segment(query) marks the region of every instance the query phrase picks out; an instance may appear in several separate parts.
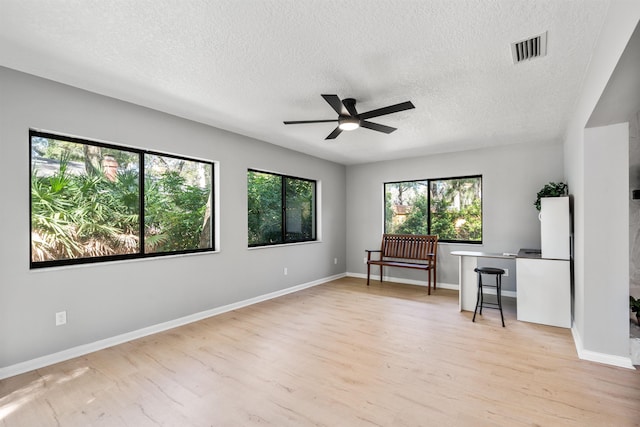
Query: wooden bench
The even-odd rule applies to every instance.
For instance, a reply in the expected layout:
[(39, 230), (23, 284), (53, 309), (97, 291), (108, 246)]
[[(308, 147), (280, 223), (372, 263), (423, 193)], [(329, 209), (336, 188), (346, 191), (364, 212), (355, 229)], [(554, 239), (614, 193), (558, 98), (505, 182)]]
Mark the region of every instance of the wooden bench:
[[(383, 266), (417, 269), (428, 271), (428, 293), (430, 296), (431, 290), (431, 284), (433, 279), (433, 288), (436, 289), (437, 255), (437, 245), (438, 237), (435, 235), (415, 235), (393, 234), (384, 234), (382, 238), (381, 250), (366, 250), (367, 254), (367, 286), (369, 286), (371, 265), (376, 265), (380, 266), (380, 280), (382, 283), (383, 277)], [(372, 259), (372, 253), (380, 253), (378, 259)]]

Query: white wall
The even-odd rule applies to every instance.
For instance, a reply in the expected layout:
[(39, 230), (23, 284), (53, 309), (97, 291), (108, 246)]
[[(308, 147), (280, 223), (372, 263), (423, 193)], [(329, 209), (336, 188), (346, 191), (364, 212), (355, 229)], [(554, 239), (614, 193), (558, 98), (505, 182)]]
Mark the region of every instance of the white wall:
[(628, 166), (628, 156), (629, 126), (627, 122), (615, 125), (586, 129), (584, 137), (584, 165), (586, 173), (584, 177), (584, 227), (588, 237), (584, 241), (584, 252), (585, 272), (583, 286), (585, 307), (599, 307), (603, 313), (589, 313), (584, 319), (584, 327), (585, 333), (582, 340), (585, 347), (595, 352), (624, 356), (629, 354), (628, 294), (629, 290), (629, 260), (628, 256), (629, 240), (629, 215)]
[[(0, 180), (2, 184), (0, 234), (0, 369), (33, 359), (222, 306), (345, 273), (345, 167), (248, 138), (148, 109), (0, 67)], [(220, 253), (170, 257), (59, 268), (29, 270), (29, 145), (28, 132), (30, 127), (125, 145), (207, 159), (220, 162)], [(322, 208), (321, 214), (322, 242), (290, 246), (247, 250), (246, 172), (249, 167), (320, 180)], [(68, 311), (68, 325), (54, 326), (54, 312)], [(283, 267), (288, 267), (288, 276), (283, 275)]]
[[(440, 243), (439, 247), (438, 266), (438, 283), (458, 285), (458, 258), (449, 254), (455, 250), (472, 250), (488, 252), (516, 252), (521, 248), (540, 248), (540, 226), (537, 216), (538, 212), (533, 205), (538, 191), (549, 181), (561, 181), (563, 176), (563, 156), (562, 145), (540, 140), (539, 144), (508, 146), (352, 166), (347, 167), (347, 272), (357, 274), (366, 274), (366, 266), (363, 262), (364, 250), (379, 248), (383, 227), (383, 183), (392, 181), (450, 177), (479, 174), (483, 175), (483, 245), (471, 245)], [(508, 267), (513, 273), (504, 282), (504, 290), (515, 290), (515, 262), (483, 259), (484, 265)], [(394, 277), (424, 281), (425, 275), (405, 269), (387, 269), (384, 273)], [(379, 270), (373, 269), (377, 277)]]
[[(586, 160), (592, 155), (586, 151), (584, 129), (635, 28), (640, 20), (640, 1), (612, 1), (599, 38), (594, 50), (588, 72), (584, 80), (582, 93), (578, 100), (564, 140), (565, 175), (574, 199), (574, 242), (575, 246), (574, 261), (574, 289), (575, 293), (574, 306), (574, 332), (580, 357), (616, 364), (629, 364), (628, 338), (621, 339), (619, 331), (628, 330), (628, 319), (623, 323), (619, 321), (620, 302), (609, 299), (598, 301), (594, 296), (599, 294), (597, 287), (612, 286), (604, 283), (587, 283), (587, 276), (602, 277), (609, 267), (603, 263), (588, 259), (586, 249), (591, 242), (599, 237), (595, 230), (589, 228), (586, 211), (590, 198), (604, 198), (603, 194), (597, 194), (588, 187), (584, 177), (588, 174), (593, 174), (596, 178), (605, 179), (616, 168), (628, 169), (628, 163), (613, 166), (609, 165), (604, 169), (590, 170)], [(624, 243), (608, 239), (598, 242), (600, 247), (616, 253), (623, 251), (622, 257), (628, 259), (628, 247), (622, 247)], [(599, 321), (613, 329), (605, 331), (592, 326)], [(615, 224), (623, 227), (628, 231), (628, 222), (623, 225)], [(628, 282), (625, 286), (628, 293)]]
[[(611, 125), (617, 123), (629, 122), (629, 189), (640, 189), (640, 142), (639, 138), (640, 102), (640, 25), (637, 25), (635, 30), (614, 69), (587, 123), (587, 128)], [(640, 202), (629, 198), (629, 208), (630, 222), (629, 226), (630, 242), (629, 260), (630, 264), (630, 295), (640, 296)]]
[[(630, 294), (637, 298), (640, 298), (640, 200), (632, 200), (629, 201), (629, 226), (630, 248), (629, 254)], [(629, 132), (629, 186), (630, 190), (640, 190), (640, 110), (631, 117)], [(640, 82), (640, 76), (638, 78)]]

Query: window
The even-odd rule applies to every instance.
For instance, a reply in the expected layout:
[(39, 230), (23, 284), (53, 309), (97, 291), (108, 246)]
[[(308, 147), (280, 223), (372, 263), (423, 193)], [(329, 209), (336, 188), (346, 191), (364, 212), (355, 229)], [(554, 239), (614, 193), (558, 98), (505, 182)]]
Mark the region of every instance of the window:
[(248, 246), (260, 246), (316, 240), (316, 182), (311, 180), (252, 170), (248, 170)]
[(207, 162), (45, 133), (31, 130), (30, 135), (31, 161), (31, 264), (32, 268), (181, 253), (213, 251), (212, 211), (213, 163)]
[(482, 176), (476, 176), (384, 183), (385, 197), (385, 233), (394, 234), (431, 234), (438, 235), (441, 242), (482, 243)]

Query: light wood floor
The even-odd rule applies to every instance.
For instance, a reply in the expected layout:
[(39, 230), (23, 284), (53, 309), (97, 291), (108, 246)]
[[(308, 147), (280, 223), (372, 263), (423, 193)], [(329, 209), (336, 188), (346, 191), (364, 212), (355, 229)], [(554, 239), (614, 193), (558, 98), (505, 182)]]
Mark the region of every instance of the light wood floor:
[(506, 328), (501, 328), (498, 311), (489, 310), (473, 324), (469, 312), (457, 312), (457, 292), (439, 289), (429, 297), (425, 288), (376, 282), (368, 289), (362, 279), (346, 278), (1, 381), (0, 386), (0, 426), (235, 426), (258, 425), (291, 426), (640, 426), (640, 372), (578, 360), (569, 330), (515, 321), (515, 309), (506, 314)]

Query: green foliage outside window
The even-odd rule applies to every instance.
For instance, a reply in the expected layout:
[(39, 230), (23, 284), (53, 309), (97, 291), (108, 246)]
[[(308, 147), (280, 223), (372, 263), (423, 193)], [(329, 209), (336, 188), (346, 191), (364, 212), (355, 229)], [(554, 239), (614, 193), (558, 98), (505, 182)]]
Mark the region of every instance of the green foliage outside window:
[[(31, 144), (32, 155), (31, 178), (31, 260), (33, 267), (75, 262), (98, 257), (133, 257), (151, 253), (188, 251), (212, 248), (211, 235), (211, 181), (212, 167), (210, 163), (160, 156), (154, 156), (164, 162), (164, 167), (153, 166), (152, 159), (147, 159), (145, 170), (145, 195), (144, 212), (140, 212), (140, 169), (141, 152), (44, 136), (32, 131)], [(141, 220), (145, 223), (145, 248), (141, 248)]]
[(145, 154), (145, 253), (181, 251), (196, 248), (206, 248), (211, 246), (210, 233), (202, 234), (210, 217), (210, 195), (211, 169), (210, 165), (192, 161), (155, 155)]
[[(137, 190), (132, 191), (127, 184), (132, 179), (137, 182), (137, 171), (128, 171), (121, 181), (111, 182), (98, 176), (74, 175), (68, 172), (68, 159), (64, 155), (60, 162), (59, 170), (51, 176), (39, 176), (33, 171), (31, 183), (31, 241), (33, 262), (138, 253), (139, 235), (139, 216), (137, 198)], [(132, 205), (131, 199), (137, 200)]]
[(431, 234), (438, 235), (440, 241), (464, 242), (478, 243), (482, 242), (482, 215), (481, 176), (446, 179), (413, 181), (390, 183), (385, 183), (385, 232), (393, 234)]
[(247, 183), (248, 205), (248, 246), (259, 246), (315, 240), (315, 181), (263, 172), (249, 170)]
[(275, 244), (283, 242), (282, 229), (282, 177), (278, 175), (249, 171), (248, 176), (248, 245)]
[(315, 183), (311, 181), (285, 177), (286, 216), (285, 219), (286, 228), (285, 235), (285, 241), (289, 242), (311, 240), (315, 238), (314, 205), (315, 187)]

